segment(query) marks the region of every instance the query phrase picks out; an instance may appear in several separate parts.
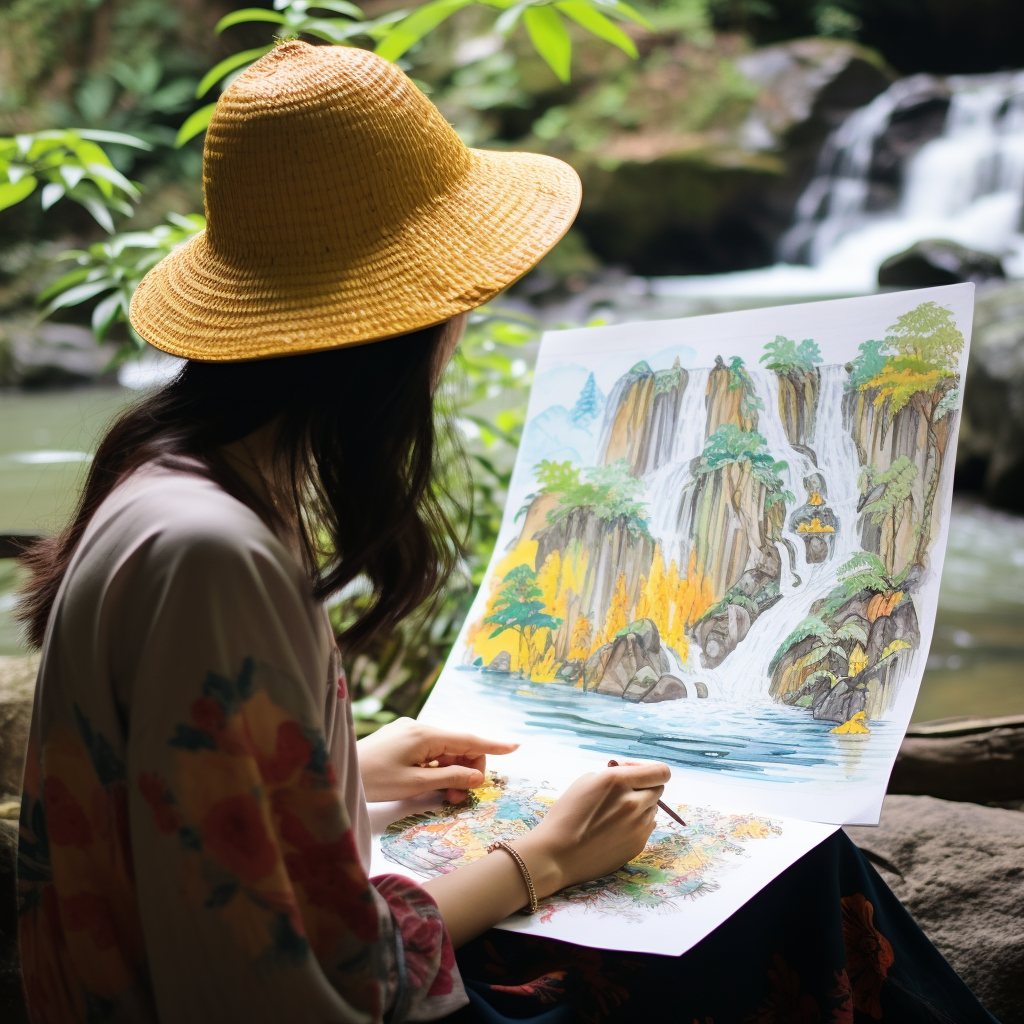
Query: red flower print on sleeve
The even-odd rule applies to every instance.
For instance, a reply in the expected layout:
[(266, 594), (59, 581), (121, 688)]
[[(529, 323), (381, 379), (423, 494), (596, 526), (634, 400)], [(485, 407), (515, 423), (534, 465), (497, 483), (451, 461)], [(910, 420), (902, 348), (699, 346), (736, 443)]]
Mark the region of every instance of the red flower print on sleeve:
[(307, 766), (312, 753), (312, 745), (297, 721), (287, 720), (280, 724), (277, 731), (274, 757), (270, 760), (260, 759), (260, 771), (265, 782), (273, 785), (285, 782), (298, 770)]
[(91, 828), (84, 812), (69, 789), (60, 778), (52, 775), (46, 778), (43, 787), (43, 800), (49, 839), (55, 844), (85, 847), (92, 841)]
[(62, 923), (68, 931), (86, 931), (97, 950), (106, 950), (114, 947), (116, 940), (115, 926), (109, 905), (103, 898), (96, 894), (87, 892), (60, 899), (59, 903)]
[(348, 695), (347, 682), (345, 671), (341, 670), (338, 677), (337, 684), (337, 699), (340, 701), (346, 700)]
[(277, 850), (268, 833), (257, 800), (249, 794), (241, 794), (220, 799), (209, 808), (200, 825), (200, 833), (204, 847), (243, 882), (251, 884), (269, 875), (277, 863)]
[(202, 696), (193, 701), (190, 710), (191, 719), (197, 727), (211, 734), (215, 735), (223, 729), (225, 724), (225, 715), (224, 710), (218, 701), (208, 696)]
[(164, 783), (154, 774), (147, 772), (141, 772), (138, 781), (140, 793), (149, 805), (154, 817), (155, 823), (158, 831), (165, 835), (172, 834), (178, 830), (179, 825), (173, 804), (173, 799)]
[(426, 989), (428, 997), (446, 996), (454, 990), (453, 969), (455, 965), (454, 950), (436, 904), (426, 890), (407, 879), (394, 875), (385, 875), (372, 879), (374, 885), (387, 902), (396, 927), (401, 934), (410, 986), (415, 989)]
[(882, 1019), (880, 996), (882, 984), (894, 962), (894, 954), (891, 944), (873, 924), (874, 907), (863, 894), (857, 893), (851, 896), (841, 898), (843, 935), (847, 959), (847, 969), (852, 990), (854, 1008), (876, 1019)]

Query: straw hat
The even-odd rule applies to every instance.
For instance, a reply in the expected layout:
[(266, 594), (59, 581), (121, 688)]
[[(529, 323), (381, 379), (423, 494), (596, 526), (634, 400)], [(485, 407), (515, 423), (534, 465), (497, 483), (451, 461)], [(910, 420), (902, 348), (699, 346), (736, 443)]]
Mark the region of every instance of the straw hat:
[(232, 361), (303, 352), (385, 338), (435, 324), (484, 303), (532, 267), (565, 233), (580, 206), (581, 186), (575, 171), (564, 162), (538, 154), (469, 150), (431, 102), (394, 65), (364, 49), (283, 42), (251, 66), (221, 95), (207, 133), (203, 158), (207, 229), (168, 255), (144, 277), (131, 302), (129, 319), (140, 335), (160, 350), (202, 361)]

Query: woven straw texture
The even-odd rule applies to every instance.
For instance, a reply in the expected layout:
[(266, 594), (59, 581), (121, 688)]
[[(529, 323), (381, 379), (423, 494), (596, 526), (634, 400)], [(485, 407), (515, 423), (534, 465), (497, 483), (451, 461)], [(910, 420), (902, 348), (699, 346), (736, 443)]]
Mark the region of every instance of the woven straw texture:
[(542, 155), (467, 149), (434, 105), (393, 64), (363, 49), (284, 42), (247, 69), (221, 96), (207, 132), (203, 159), (207, 230), (171, 253), (147, 274), (131, 299), (130, 322), (156, 348), (199, 361), (236, 361), (335, 347), (389, 337), (432, 325), (484, 303), (532, 267), (564, 234), (577, 212), (582, 191), (576, 172), (564, 162)]

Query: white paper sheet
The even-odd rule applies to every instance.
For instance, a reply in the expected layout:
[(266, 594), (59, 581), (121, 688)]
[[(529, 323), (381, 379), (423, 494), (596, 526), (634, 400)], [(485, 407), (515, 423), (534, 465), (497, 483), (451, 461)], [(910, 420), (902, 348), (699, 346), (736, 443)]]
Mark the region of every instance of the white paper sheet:
[(453, 651), (420, 717), (427, 722), (521, 742), (511, 777), (555, 784), (610, 756), (662, 759), (674, 770), (665, 796), (670, 802), (779, 819), (779, 833), (748, 845), (737, 866), (724, 857), (715, 893), (679, 903), (678, 914), (655, 909), (628, 924), (628, 914), (564, 908), (544, 923), (517, 921), (506, 926), (611, 948), (681, 953), (834, 828), (809, 824), (877, 823), (888, 776), (913, 709), (931, 641), (947, 535), (957, 435), (973, 308), (973, 285), (956, 286), (682, 319), (547, 333), (541, 343), (524, 432), (494, 556)]
[[(680, 956), (732, 915), (770, 881), (834, 832), (837, 826), (764, 815), (745, 808), (713, 803), (695, 789), (687, 802), (669, 802), (688, 824), (684, 829), (661, 812), (644, 856), (629, 864), (608, 881), (568, 890), (542, 903), (537, 915), (514, 914), (496, 927), (557, 940), (606, 949)], [(496, 758), (501, 785), (483, 788), (481, 804), (465, 809), (442, 807), (438, 796), (400, 803), (371, 805), (371, 822), (375, 832), (371, 874), (399, 873), (418, 881), (457, 868), (484, 853), (494, 838), (513, 839), (533, 824), (563, 784), (515, 773), (524, 758)], [(393, 821), (406, 826), (384, 837), (380, 835)], [(585, 759), (580, 771), (598, 766)]]

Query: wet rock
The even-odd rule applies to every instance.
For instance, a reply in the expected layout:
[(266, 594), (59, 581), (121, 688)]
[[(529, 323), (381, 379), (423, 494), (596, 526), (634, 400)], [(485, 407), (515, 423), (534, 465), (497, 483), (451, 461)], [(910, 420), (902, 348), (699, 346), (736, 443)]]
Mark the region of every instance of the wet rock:
[(846, 831), (870, 860), (934, 944), (991, 1013), (1004, 1024), (1024, 1024), (1024, 920), (1024, 813), (941, 800), (930, 797), (893, 795), (886, 797), (878, 827), (846, 827)]
[(912, 725), (900, 748), (888, 786), (889, 793), (927, 795), (949, 800), (983, 803), (1018, 801), (1024, 800), (1024, 715), (998, 719), (970, 718)]
[(509, 652), (501, 651), (492, 660), (486, 667), (486, 671), (507, 673), (511, 671), (511, 656)]
[(818, 491), (813, 491), (808, 502), (794, 510), (789, 519), (788, 528), (805, 544), (807, 563), (820, 563), (828, 560), (834, 551), (835, 533), (839, 523), (832, 509), (823, 503), (824, 500)]
[(723, 612), (699, 620), (694, 629), (694, 636), (701, 648), (702, 654), (701, 663), (706, 668), (716, 667), (730, 654), (748, 633), (754, 619), (747, 607), (736, 604), (728, 604)]
[(693, 684), (698, 698), (708, 698), (708, 690), (706, 685), (703, 681), (697, 680)]
[(25, 752), (31, 719), (35, 680), (38, 664), (38, 656), (0, 656), (0, 798), (18, 796), (21, 792)]
[(1006, 275), (1001, 260), (992, 254), (972, 249), (948, 240), (932, 239), (918, 242), (909, 248), (886, 259), (878, 269), (879, 286), (899, 288), (919, 288), (966, 282), (982, 283), (994, 279), (1004, 279)]
[(642, 699), (643, 703), (656, 703), (670, 700), (683, 699), (688, 697), (687, 689), (683, 681), (670, 674), (665, 674), (660, 677), (652, 688), (646, 692)]
[[(601, 261), (644, 274), (708, 273), (766, 265), (773, 261), (777, 240), (789, 225), (796, 200), (812, 176), (817, 155), (826, 137), (850, 112), (868, 102), (889, 85), (892, 75), (872, 51), (838, 39), (801, 39), (750, 52), (741, 37), (719, 33), (714, 47), (696, 46), (681, 33), (638, 38), (641, 59), (627, 66), (582, 78), (578, 93), (558, 93), (557, 130), (523, 140), (527, 148), (539, 148), (573, 162), (584, 182), (584, 200), (575, 228)], [(712, 125), (693, 121), (693, 112), (704, 102), (719, 104)], [(737, 90), (735, 80), (725, 81), (722, 69), (736, 67), (753, 88)], [(580, 60), (596, 69), (605, 58), (596, 53)], [(607, 95), (617, 95), (615, 113), (609, 113)]]
[(65, 385), (106, 378), (116, 382), (116, 373), (108, 368), (117, 351), (117, 346), (112, 344), (98, 344), (89, 328), (72, 324), (44, 322), (40, 324), (8, 324), (5, 330), (9, 340), (12, 365), (11, 376), (24, 387), (47, 387)]
[(647, 665), (641, 667), (629, 682), (622, 693), (622, 699), (635, 703), (642, 701), (658, 682), (658, 675)]
[(957, 482), (983, 493), (989, 502), (999, 507), (1024, 512), (1024, 283), (1013, 282), (1003, 285), (991, 284), (977, 292), (973, 335), (964, 393), (964, 412), (957, 457)]
[(643, 669), (649, 670), (655, 680), (668, 672), (671, 666), (669, 657), (662, 646), (656, 625), (650, 619), (642, 619), (630, 625), (610, 643), (604, 645), (588, 659), (584, 670), (585, 688), (616, 696), (625, 697), (631, 683)]

